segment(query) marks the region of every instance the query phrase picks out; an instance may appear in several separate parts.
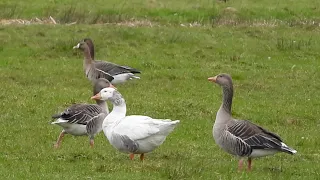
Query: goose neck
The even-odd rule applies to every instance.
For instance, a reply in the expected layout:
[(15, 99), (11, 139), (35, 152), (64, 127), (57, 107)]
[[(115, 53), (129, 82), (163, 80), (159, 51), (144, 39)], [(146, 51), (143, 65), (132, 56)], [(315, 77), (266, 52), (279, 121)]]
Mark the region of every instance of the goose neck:
[(85, 65), (90, 64), (93, 62), (93, 59), (91, 58), (90, 51), (89, 47), (86, 47), (86, 49), (85, 47), (83, 51), (84, 55), (84, 61)]
[(228, 122), (228, 121), (232, 119), (231, 116), (231, 109), (232, 103), (233, 91), (232, 86), (224, 86), (222, 87), (223, 91), (223, 94), (222, 103), (217, 113), (216, 118), (214, 125), (215, 129), (223, 129)]
[(227, 85), (223, 86), (223, 99), (222, 106), (223, 110), (227, 112), (227, 113), (231, 115), (232, 102), (233, 96), (233, 89), (232, 85)]
[(108, 114), (109, 114), (108, 103), (107, 105), (106, 101), (98, 100), (96, 100), (96, 103)]
[(126, 114), (126, 104), (122, 104), (118, 105), (113, 104), (113, 109), (110, 114), (116, 114), (118, 116), (124, 117)]
[(108, 115), (104, 121), (103, 124), (103, 129), (105, 129), (111, 127), (111, 125), (117, 122), (126, 116), (126, 106), (125, 102), (123, 98), (120, 99), (119, 99), (115, 102), (116, 101), (111, 101), (113, 105), (113, 109), (112, 110)]
[(90, 50), (90, 55), (93, 60), (94, 60), (94, 54), (95, 56), (94, 49), (94, 45), (91, 43), (87, 43)]

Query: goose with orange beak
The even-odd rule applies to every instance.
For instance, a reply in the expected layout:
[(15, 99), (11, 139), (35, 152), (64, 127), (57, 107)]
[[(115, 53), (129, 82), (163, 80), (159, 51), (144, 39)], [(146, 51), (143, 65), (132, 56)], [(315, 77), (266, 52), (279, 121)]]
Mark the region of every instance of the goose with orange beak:
[(113, 109), (106, 117), (103, 122), (102, 127), (104, 133), (107, 138), (112, 146), (121, 152), (130, 154), (130, 159), (134, 159), (134, 154), (140, 154), (140, 160), (144, 160), (144, 154), (152, 151), (158, 147), (164, 142), (166, 138), (174, 129), (180, 121), (178, 120), (173, 121), (169, 119), (154, 119), (150, 117), (146, 116), (138, 115), (134, 115), (126, 116), (126, 104), (124, 99), (120, 93), (116, 89), (112, 88), (105, 88), (95, 95), (90, 98), (98, 100), (110, 101), (113, 105)]
[(232, 104), (233, 96), (233, 85), (231, 76), (227, 74), (220, 74), (213, 77), (209, 77), (208, 80), (217, 84), (222, 87), (223, 94), (222, 103), (216, 115), (215, 122), (213, 128), (213, 136), (217, 145), (225, 151), (240, 158), (238, 165), (238, 169), (242, 171), (243, 161), (244, 158), (248, 158), (248, 166), (247, 170), (250, 171), (251, 169), (252, 158), (263, 157), (263, 156), (272, 155), (278, 152), (282, 152), (290, 154), (295, 154), (297, 151), (290, 147), (286, 145), (278, 135), (267, 130), (246, 120), (239, 120), (232, 118), (231, 113)]

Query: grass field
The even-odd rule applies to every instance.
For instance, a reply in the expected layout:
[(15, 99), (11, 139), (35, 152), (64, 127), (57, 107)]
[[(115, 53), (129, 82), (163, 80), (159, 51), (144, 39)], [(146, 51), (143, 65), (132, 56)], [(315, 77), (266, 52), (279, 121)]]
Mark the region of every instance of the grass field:
[[(279, 2), (274, 0), (256, 2), (251, 0), (220, 2), (205, 0), (197, 1), (144, 1), (140, 0), (128, 1), (88, 1), (11, 1), (5, 0), (0, 3), (0, 19), (19, 18), (23, 19), (40, 18), (52, 15), (61, 24), (25, 25), (0, 25), (0, 95), (1, 103), (0, 114), (2, 145), (0, 149), (0, 179), (182, 179), (319, 179), (320, 144), (319, 139), (320, 118), (319, 107), (320, 30), (319, 25), (320, 10), (316, 0), (295, 0)], [(141, 70), (141, 79), (117, 86), (127, 102), (128, 114), (147, 115), (156, 118), (180, 119), (181, 123), (160, 147), (146, 156), (146, 160), (142, 164), (137, 158), (133, 161), (129, 160), (128, 156), (117, 151), (110, 145), (102, 133), (97, 136), (95, 148), (90, 149), (87, 137), (78, 137), (66, 136), (60, 149), (56, 150), (53, 146), (61, 129), (50, 124), (52, 114), (57, 113), (73, 103), (83, 102), (94, 103), (90, 100), (92, 87), (82, 71), (82, 54), (71, 48), (85, 37), (91, 37), (95, 43), (97, 59), (109, 60), (115, 63), (131, 66)], [(233, 117), (250, 120), (280, 135), (286, 143), (299, 151), (295, 156), (282, 154), (254, 160), (252, 173), (237, 173), (237, 159), (221, 150), (215, 143), (212, 137), (212, 127), (216, 113), (221, 103), (221, 88), (217, 85), (209, 83), (206, 78), (221, 73), (230, 73), (234, 80), (235, 92)], [(149, 21), (153, 26), (144, 25), (129, 27), (125, 24), (119, 25), (102, 23), (118, 23), (134, 20)], [(75, 22), (81, 23), (67, 26), (62, 23)], [(180, 25), (198, 22), (199, 26)], [(233, 11), (227, 12), (226, 7), (233, 7)]]

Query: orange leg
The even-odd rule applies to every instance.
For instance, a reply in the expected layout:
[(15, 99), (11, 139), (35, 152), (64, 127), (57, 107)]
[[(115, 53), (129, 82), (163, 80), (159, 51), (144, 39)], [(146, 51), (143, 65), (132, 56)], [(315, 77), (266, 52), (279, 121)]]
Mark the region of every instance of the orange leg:
[(243, 165), (243, 159), (240, 159), (238, 163), (238, 170), (239, 172), (242, 171)]
[(62, 131), (59, 136), (57, 141), (54, 146), (54, 148), (59, 148), (62, 140), (65, 134), (65, 131)]
[(143, 161), (144, 159), (144, 154), (143, 152), (140, 156), (140, 160)]
[(129, 156), (132, 161), (134, 158), (134, 154), (132, 152)]
[(90, 145), (92, 149), (94, 146), (94, 139), (90, 139)]
[(252, 167), (251, 164), (252, 166), (252, 159), (250, 158), (248, 158), (248, 167), (247, 171), (251, 171)]

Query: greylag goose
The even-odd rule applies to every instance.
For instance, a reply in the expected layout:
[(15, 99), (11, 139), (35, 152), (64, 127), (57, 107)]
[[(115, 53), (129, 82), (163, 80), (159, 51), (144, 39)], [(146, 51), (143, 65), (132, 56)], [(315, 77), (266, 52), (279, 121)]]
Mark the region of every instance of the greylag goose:
[[(75, 104), (69, 107), (61, 113), (53, 115), (52, 118), (57, 120), (50, 124), (55, 124), (61, 126), (63, 129), (60, 134), (57, 141), (54, 146), (55, 148), (59, 148), (62, 140), (65, 134), (70, 134), (76, 136), (88, 135), (90, 139), (90, 146), (93, 147), (94, 145), (94, 139), (95, 135), (99, 133), (102, 129), (101, 127), (103, 120), (109, 112), (106, 102), (100, 100), (96, 100), (96, 104)], [(99, 78), (95, 83), (93, 89), (93, 94), (99, 93), (101, 89), (108, 87), (114, 87), (107, 79)]]
[(146, 116), (136, 115), (126, 116), (126, 104), (124, 99), (120, 93), (115, 89), (110, 87), (102, 89), (99, 93), (92, 97), (92, 99), (99, 100), (109, 100), (113, 105), (113, 110), (106, 117), (103, 122), (102, 127), (104, 133), (107, 138), (112, 146), (121, 152), (130, 154), (131, 161), (134, 157), (134, 154), (140, 154), (140, 160), (143, 161), (144, 159), (144, 154), (152, 151), (163, 143), (168, 135), (173, 131), (176, 126), (180, 121), (178, 120), (172, 121), (169, 119), (154, 119), (150, 117)]
[(284, 152), (290, 154), (295, 154), (297, 151), (287, 146), (281, 139), (278, 135), (267, 130), (246, 120), (241, 120), (233, 119), (231, 115), (231, 111), (233, 95), (233, 85), (231, 76), (227, 74), (220, 74), (216, 76), (208, 78), (209, 81), (216, 83), (222, 87), (223, 93), (223, 99), (222, 104), (219, 109), (217, 113), (215, 122), (213, 128), (213, 136), (216, 142), (222, 149), (231, 154), (240, 157), (238, 165), (238, 169), (241, 170), (243, 165), (243, 158), (248, 156), (248, 171), (252, 170), (251, 169), (251, 164), (252, 158), (261, 157), (274, 154), (278, 152)]
[(141, 78), (135, 75), (137, 73), (142, 73), (138, 70), (127, 66), (123, 66), (119, 65), (109, 62), (97, 60), (94, 59), (94, 46), (92, 40), (88, 38), (86, 38), (78, 43), (77, 45), (72, 48), (77, 49), (81, 49), (84, 53), (84, 59), (83, 64), (86, 75), (90, 81), (93, 81), (99, 77), (101, 77), (101, 74), (106, 74), (113, 77), (112, 81), (111, 79), (107, 78), (112, 84), (118, 84), (123, 83), (130, 79), (139, 79)]

